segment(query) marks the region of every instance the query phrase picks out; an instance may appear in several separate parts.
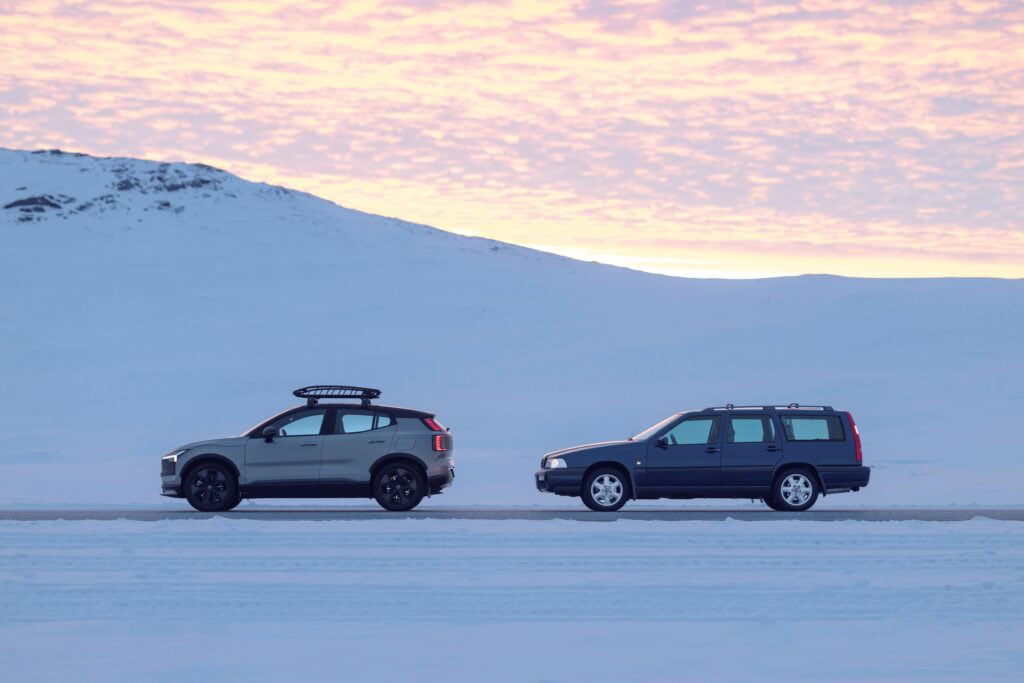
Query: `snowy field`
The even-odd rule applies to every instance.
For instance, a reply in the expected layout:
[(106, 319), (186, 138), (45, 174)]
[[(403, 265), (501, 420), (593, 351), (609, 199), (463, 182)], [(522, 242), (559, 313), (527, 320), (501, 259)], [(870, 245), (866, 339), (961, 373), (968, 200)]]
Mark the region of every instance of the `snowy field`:
[[(159, 498), (159, 456), (184, 442), (235, 434), (295, 402), (290, 390), (311, 383), (352, 383), (382, 388), (384, 402), (436, 411), (454, 435), (457, 478), (446, 494), (423, 502), (423, 508), (583, 507), (536, 491), (531, 477), (544, 451), (635, 434), (672, 412), (728, 402), (829, 403), (855, 414), (872, 483), (860, 493), (826, 497), (819, 508), (922, 506), (1021, 506), (1024, 463), (1018, 445), (1024, 400), (1024, 280), (872, 280), (816, 276), (740, 281), (671, 278), (583, 262), (353, 211), (298, 192), (256, 184), (204, 166), (0, 150), (0, 504), (4, 508), (188, 509), (184, 502)], [(808, 521), (495, 521), (423, 519), (276, 521), (221, 518), (158, 521), (0, 521), (0, 680), (296, 680), (306, 673), (333, 680), (430, 680), (488, 682), (651, 681), (1017, 681), (1024, 662), (1024, 524), (1012, 522), (818, 522)], [(627, 510), (714, 505), (721, 509), (764, 509), (747, 501), (632, 502)], [(275, 509), (280, 501), (257, 501), (240, 509)]]
[(958, 523), (774, 522), (479, 522), (427, 520), (300, 522), (264, 522), (223, 519), (158, 522), (0, 522), (0, 667), (4, 680), (294, 680), (306, 673), (336, 680), (577, 681), (787, 680), (800, 681), (1018, 681), (1024, 657), (1024, 524), (981, 520)]
[(872, 280), (816, 276), (739, 281), (670, 278), (578, 261), (354, 211), (298, 192), (252, 183), (207, 167), (0, 150), (0, 378), (0, 505), (159, 504), (159, 455), (189, 441), (236, 434), (295, 402), (290, 390), (309, 383), (352, 383), (383, 388), (383, 402), (433, 410), (454, 433), (458, 476), (443, 505), (553, 505), (553, 498), (535, 491), (532, 476), (542, 453), (571, 445), (629, 437), (675, 411), (733, 402), (828, 403), (853, 412), (862, 433), (872, 484), (859, 494), (830, 497), (820, 505), (1020, 505), (1024, 463), (1017, 446), (1024, 403), (1024, 280)]

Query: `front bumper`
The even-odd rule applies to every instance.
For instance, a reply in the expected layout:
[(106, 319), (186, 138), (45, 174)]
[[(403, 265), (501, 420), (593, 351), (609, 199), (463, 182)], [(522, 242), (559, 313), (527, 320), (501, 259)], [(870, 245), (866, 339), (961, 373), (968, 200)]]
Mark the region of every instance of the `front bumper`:
[(535, 472), (535, 483), (538, 490), (544, 492), (550, 492), (558, 495), (579, 496), (582, 489), (582, 481), (584, 470), (580, 468), (560, 468), (558, 469), (540, 469)]
[(161, 495), (165, 496), (178, 498), (182, 497), (181, 488), (180, 484), (172, 484), (164, 483), (162, 486), (162, 490)]

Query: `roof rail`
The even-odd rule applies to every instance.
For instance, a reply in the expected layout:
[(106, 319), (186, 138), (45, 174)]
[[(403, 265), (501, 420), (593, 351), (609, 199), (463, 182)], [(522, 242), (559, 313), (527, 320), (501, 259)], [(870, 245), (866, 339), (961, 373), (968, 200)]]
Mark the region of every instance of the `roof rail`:
[(363, 408), (370, 406), (370, 400), (379, 398), (382, 392), (378, 389), (343, 385), (314, 385), (297, 389), (292, 393), (297, 397), (307, 399), (307, 406), (315, 406), (322, 399), (360, 399)]
[(776, 409), (789, 409), (812, 410), (834, 411), (833, 406), (823, 405), (803, 405), (794, 402), (784, 406), (775, 406)]
[(764, 409), (768, 407), (761, 405), (752, 406), (754, 405), (746, 406), (737, 406), (731, 403), (729, 403), (724, 406), (714, 406), (703, 409), (706, 411), (746, 409)]
[(731, 403), (721, 406), (714, 406), (703, 409), (707, 412), (727, 410), (749, 410), (753, 409), (762, 410), (787, 410), (798, 409), (833, 411), (832, 406), (822, 405), (803, 405), (794, 402), (784, 406), (778, 405), (759, 405), (737, 406)]

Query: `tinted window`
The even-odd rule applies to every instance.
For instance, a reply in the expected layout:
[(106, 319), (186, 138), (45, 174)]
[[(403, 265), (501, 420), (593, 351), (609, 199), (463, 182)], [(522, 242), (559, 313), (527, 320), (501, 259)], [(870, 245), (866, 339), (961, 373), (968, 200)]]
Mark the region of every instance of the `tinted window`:
[(320, 434), (325, 412), (322, 410), (304, 411), (293, 413), (277, 421), (272, 425), (277, 429), (279, 436), (307, 436)]
[(775, 434), (771, 419), (767, 416), (735, 416), (730, 419), (730, 425), (728, 437), (728, 443), (750, 443), (773, 442)]
[(839, 416), (802, 417), (792, 416), (781, 416), (787, 440), (792, 441), (844, 441), (845, 437)]
[(685, 420), (677, 425), (663, 436), (669, 445), (685, 445), (706, 444), (717, 441), (717, 417), (693, 418)]

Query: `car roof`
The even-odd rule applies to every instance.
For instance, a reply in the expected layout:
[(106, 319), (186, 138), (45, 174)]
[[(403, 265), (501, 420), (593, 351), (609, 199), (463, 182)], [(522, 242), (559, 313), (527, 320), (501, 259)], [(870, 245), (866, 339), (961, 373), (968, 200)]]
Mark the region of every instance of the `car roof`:
[(345, 403), (337, 402), (321, 401), (314, 405), (303, 404), (283, 411), (279, 415), (291, 412), (295, 410), (309, 408), (344, 408), (363, 411), (383, 413), (388, 414), (394, 417), (407, 417), (430, 418), (435, 416), (436, 413), (402, 407), (379, 404), (372, 404), (365, 406), (360, 403)]

